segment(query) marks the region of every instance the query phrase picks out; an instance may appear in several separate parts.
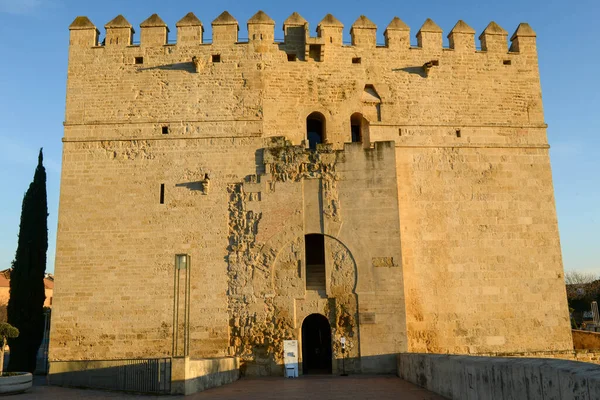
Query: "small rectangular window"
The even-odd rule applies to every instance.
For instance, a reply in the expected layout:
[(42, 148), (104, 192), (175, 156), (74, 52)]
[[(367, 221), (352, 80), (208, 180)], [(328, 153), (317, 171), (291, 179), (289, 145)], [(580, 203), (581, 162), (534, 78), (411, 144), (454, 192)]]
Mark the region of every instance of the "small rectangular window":
[(297, 58), (296, 54), (287, 54), (287, 60), (291, 62), (296, 61), (297, 59)]
[(169, 134), (169, 127), (167, 126), (163, 126), (162, 129), (162, 134)]
[(160, 187), (160, 204), (164, 204), (165, 196), (165, 184), (161, 184)]
[(214, 63), (220, 63), (221, 61), (221, 59), (220, 54), (213, 54), (211, 57), (211, 61)]
[(135, 64), (138, 65), (139, 65), (144, 63), (144, 58), (142, 57), (135, 57)]
[(511, 60), (504, 60), (503, 63), (503, 65), (511, 65), (512, 61), (511, 63)]
[(352, 63), (355, 64), (361, 64), (361, 58), (359, 57), (354, 57), (356, 58), (352, 58)]
[(462, 130), (458, 129), (456, 131), (456, 136), (457, 138), (461, 138), (461, 131)]

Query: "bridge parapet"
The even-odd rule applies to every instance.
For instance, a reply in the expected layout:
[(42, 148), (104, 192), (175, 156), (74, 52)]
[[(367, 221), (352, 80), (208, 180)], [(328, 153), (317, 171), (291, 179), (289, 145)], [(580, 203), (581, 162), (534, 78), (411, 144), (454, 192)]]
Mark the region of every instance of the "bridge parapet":
[(565, 360), (538, 358), (511, 358), (409, 353), (398, 354), (398, 376), (406, 380), (450, 399), (500, 399), (507, 398), (540, 400), (545, 399), (600, 399), (600, 365)]

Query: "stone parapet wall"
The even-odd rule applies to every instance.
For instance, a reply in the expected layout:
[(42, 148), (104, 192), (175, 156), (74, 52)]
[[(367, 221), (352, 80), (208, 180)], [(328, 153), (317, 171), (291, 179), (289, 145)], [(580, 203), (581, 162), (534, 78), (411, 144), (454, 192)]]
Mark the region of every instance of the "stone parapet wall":
[(585, 331), (577, 330), (572, 330), (573, 344), (575, 349), (588, 350), (598, 350), (600, 353), (600, 333), (596, 332)]
[(406, 353), (398, 355), (398, 376), (449, 399), (462, 400), (481, 399), (498, 400), (511, 398), (536, 400), (549, 399), (569, 400), (574, 399), (591, 400), (600, 398), (600, 366), (570, 361), (533, 358), (517, 359), (494, 357), (483, 357)]
[(173, 359), (173, 369), (171, 390), (171, 394), (182, 394), (187, 395), (195, 393), (234, 382), (240, 378), (240, 366), (239, 359), (232, 357), (209, 359), (191, 359), (188, 357)]

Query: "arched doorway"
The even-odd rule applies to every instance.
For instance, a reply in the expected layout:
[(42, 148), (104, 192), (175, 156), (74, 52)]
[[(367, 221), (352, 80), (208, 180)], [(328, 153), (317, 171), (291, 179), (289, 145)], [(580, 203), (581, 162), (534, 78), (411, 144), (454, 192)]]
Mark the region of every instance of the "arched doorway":
[(351, 139), (353, 143), (359, 143), (363, 142), (363, 134), (362, 130), (364, 122), (363, 114), (358, 113), (354, 113), (351, 117)]
[(328, 319), (324, 316), (320, 314), (310, 314), (304, 321), (302, 325), (302, 352), (303, 374), (332, 374), (332, 354), (331, 331), (330, 325)]
[(316, 144), (324, 143), (325, 139), (325, 118), (322, 113), (316, 112), (312, 112), (307, 118), (306, 124), (307, 132), (307, 139), (309, 143), (309, 148), (316, 151)]

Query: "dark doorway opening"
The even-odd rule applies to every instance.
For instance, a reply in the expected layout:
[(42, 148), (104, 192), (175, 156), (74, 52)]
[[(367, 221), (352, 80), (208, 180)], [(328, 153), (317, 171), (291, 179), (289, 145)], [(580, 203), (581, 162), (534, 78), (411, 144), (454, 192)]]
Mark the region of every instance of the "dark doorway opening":
[(362, 128), (363, 122), (363, 118), (362, 114), (358, 113), (354, 113), (351, 117), (351, 138), (353, 143), (359, 143), (363, 141)]
[(332, 355), (331, 330), (329, 322), (325, 316), (318, 314), (312, 314), (305, 318), (302, 327), (302, 350), (303, 374), (332, 374)]
[(306, 271), (306, 289), (309, 290), (325, 291), (325, 251), (324, 236), (320, 234), (310, 234), (305, 236), (305, 249)]
[(317, 144), (323, 143), (325, 139), (325, 118), (322, 114), (317, 112), (314, 112), (308, 116), (306, 124), (307, 126), (307, 137), (309, 144), (309, 149), (315, 150)]

